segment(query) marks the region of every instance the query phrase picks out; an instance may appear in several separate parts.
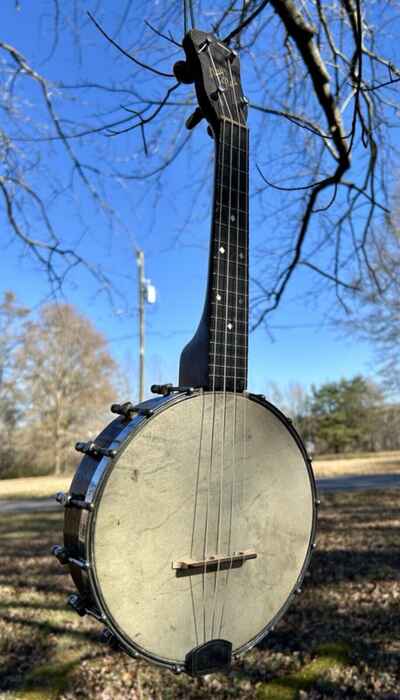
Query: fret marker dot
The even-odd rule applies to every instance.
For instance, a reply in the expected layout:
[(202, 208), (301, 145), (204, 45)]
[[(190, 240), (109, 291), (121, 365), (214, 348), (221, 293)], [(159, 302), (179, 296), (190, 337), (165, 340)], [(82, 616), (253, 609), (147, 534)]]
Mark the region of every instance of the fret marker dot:
[(239, 300), (239, 304), (242, 304), (243, 303), (243, 299), (241, 298), (239, 298), (238, 302)]
[(223, 254), (225, 253), (225, 249), (222, 245), (219, 249), (219, 251), (222, 255)]
[(239, 253), (239, 258), (242, 259), (244, 258), (244, 256), (242, 252)]
[(220, 294), (217, 294), (216, 297), (217, 301), (221, 301), (222, 298)]
[(235, 222), (236, 218), (234, 215), (230, 215), (232, 216), (230, 217), (232, 222)]
[(230, 331), (233, 327), (233, 324), (232, 323), (228, 323), (227, 326), (227, 327)]

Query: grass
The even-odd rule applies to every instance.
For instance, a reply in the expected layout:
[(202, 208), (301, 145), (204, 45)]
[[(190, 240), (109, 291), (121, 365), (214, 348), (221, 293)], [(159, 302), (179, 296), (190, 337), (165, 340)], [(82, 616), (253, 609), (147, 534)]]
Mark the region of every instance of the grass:
[(313, 464), (314, 472), (317, 478), (335, 477), (349, 475), (364, 475), (390, 473), (400, 473), (400, 452), (391, 452), (367, 453), (362, 454), (346, 455), (346, 457), (339, 457), (330, 455), (314, 459)]
[(25, 477), (9, 479), (0, 479), (0, 499), (21, 499), (49, 497), (55, 494), (59, 491), (68, 491), (72, 479), (72, 475), (59, 477), (51, 476)]
[(256, 696), (257, 700), (296, 700), (300, 691), (307, 691), (330, 671), (333, 669), (339, 670), (349, 664), (349, 656), (350, 648), (347, 644), (330, 644), (322, 645), (316, 649), (316, 658), (297, 672), (268, 683), (260, 684), (256, 692)]
[(61, 542), (62, 514), (58, 513), (7, 514), (0, 517), (0, 698), (6, 700), (83, 700), (89, 697), (114, 700), (195, 700), (239, 698), (246, 700), (324, 700), (330, 698), (359, 698), (363, 700), (386, 700), (398, 698), (400, 645), (400, 635), (398, 554), (400, 543), (398, 490), (388, 492), (328, 493), (322, 495), (318, 544), (302, 591), (268, 639), (243, 657), (227, 676), (219, 674), (196, 679), (173, 675), (105, 647), (99, 641), (100, 625), (89, 618), (80, 618), (66, 608), (65, 601), (73, 586), (66, 571), (49, 555), (50, 545)]

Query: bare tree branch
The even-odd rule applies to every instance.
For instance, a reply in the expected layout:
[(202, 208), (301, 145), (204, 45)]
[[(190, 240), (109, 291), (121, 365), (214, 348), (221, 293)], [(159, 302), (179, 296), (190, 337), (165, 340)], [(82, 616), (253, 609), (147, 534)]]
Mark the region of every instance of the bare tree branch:
[(175, 78), (174, 74), (166, 73), (140, 61), (139, 59), (135, 58), (132, 54), (125, 50), (110, 37), (100, 25), (89, 11), (87, 13), (89, 17), (93, 23), (102, 35), (121, 53), (132, 61), (138, 66), (155, 74), (162, 77)]

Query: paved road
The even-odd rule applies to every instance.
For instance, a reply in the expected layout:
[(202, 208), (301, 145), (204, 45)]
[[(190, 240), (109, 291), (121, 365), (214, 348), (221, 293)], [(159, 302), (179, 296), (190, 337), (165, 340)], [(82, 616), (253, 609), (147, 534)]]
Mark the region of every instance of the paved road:
[(355, 490), (368, 490), (394, 488), (400, 488), (400, 474), (389, 473), (389, 474), (366, 475), (356, 476), (350, 476), (331, 478), (317, 479), (317, 487), (319, 491), (332, 491)]
[(0, 499), (0, 513), (22, 512), (45, 511), (49, 512), (54, 511), (61, 511), (61, 506), (56, 502), (54, 498), (38, 498), (34, 499), (25, 499), (21, 500), (15, 499)]
[[(394, 488), (400, 488), (400, 474), (388, 474), (352, 476), (318, 479), (317, 484), (318, 491), (368, 490)], [(0, 499), (0, 513), (23, 512), (43, 511), (52, 512), (61, 512), (61, 506), (57, 504), (54, 498), (39, 498), (41, 499), (22, 500)]]

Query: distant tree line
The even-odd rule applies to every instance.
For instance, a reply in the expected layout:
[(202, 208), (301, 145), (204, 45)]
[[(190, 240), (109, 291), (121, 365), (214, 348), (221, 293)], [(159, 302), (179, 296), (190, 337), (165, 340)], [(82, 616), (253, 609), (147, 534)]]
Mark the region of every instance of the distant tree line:
[[(19, 304), (12, 292), (6, 292), (0, 306), (0, 478), (51, 473), (59, 475), (73, 470), (80, 456), (73, 450), (76, 440), (93, 438), (110, 418), (109, 406), (122, 393), (127, 394), (120, 370), (108, 351), (106, 340), (90, 321), (69, 304), (54, 303), (43, 306), (39, 314), (33, 315), (29, 309)], [(285, 390), (273, 383), (268, 386), (267, 397), (292, 418), (309, 449), (316, 455), (400, 449), (400, 405), (387, 402), (382, 388), (371, 380), (359, 375), (349, 379), (324, 383), (306, 390), (301, 384), (292, 383)]]
[(400, 405), (386, 402), (384, 393), (380, 386), (360, 374), (350, 379), (344, 379), (334, 382), (327, 382), (318, 387), (313, 385), (308, 392), (301, 384), (290, 384), (285, 391), (273, 384), (269, 388), (269, 398), (291, 417), (303, 438), (315, 455), (388, 450), (400, 449)]
[(76, 466), (78, 456), (74, 449), (75, 441), (94, 437), (109, 417), (109, 405), (116, 399), (115, 380), (118, 375), (116, 364), (108, 352), (106, 340), (94, 327), (89, 319), (80, 314), (71, 305), (54, 303), (43, 306), (39, 314), (33, 319), (30, 310), (18, 304), (13, 293), (7, 291), (0, 306), (0, 478), (28, 475), (53, 473), (59, 475)]

